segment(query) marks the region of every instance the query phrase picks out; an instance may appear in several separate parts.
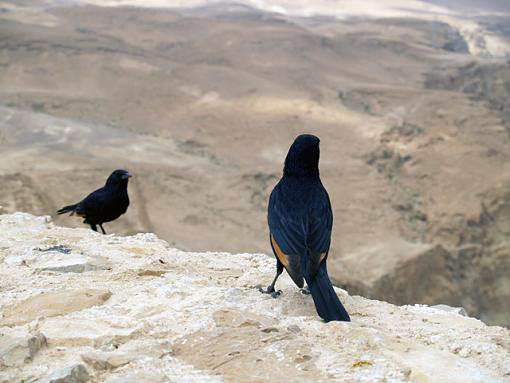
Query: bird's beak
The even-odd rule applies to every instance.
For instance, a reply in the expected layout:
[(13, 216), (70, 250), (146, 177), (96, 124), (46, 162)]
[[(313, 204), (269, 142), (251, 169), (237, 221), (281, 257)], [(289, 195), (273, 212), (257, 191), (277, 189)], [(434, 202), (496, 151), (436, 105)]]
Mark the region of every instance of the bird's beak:
[(133, 175), (128, 172), (126, 172), (126, 173), (122, 175), (122, 179), (127, 179), (133, 177), (131, 176)]

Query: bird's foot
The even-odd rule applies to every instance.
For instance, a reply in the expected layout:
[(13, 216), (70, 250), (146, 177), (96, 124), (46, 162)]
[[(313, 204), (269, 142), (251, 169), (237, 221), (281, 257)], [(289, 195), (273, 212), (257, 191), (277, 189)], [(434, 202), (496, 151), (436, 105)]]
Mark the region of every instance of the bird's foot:
[(277, 298), (278, 297), (282, 294), (282, 290), (278, 290), (276, 291), (273, 286), (269, 285), (266, 289), (260, 288), (259, 289), (260, 292), (264, 294), (270, 294), (273, 298)]
[(306, 288), (303, 288), (300, 290), (302, 294), (306, 295), (310, 295), (311, 294), (310, 290), (308, 286), (304, 287)]

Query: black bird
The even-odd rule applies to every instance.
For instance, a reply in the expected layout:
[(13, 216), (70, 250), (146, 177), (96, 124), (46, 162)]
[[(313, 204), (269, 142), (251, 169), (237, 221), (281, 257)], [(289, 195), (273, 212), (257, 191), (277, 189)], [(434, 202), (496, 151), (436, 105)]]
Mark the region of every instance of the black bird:
[(318, 315), (326, 321), (350, 321), (350, 317), (335, 292), (327, 272), (326, 262), (330, 246), (333, 220), (332, 210), (328, 194), (321, 182), (319, 175), (319, 138), (313, 135), (304, 134), (297, 137), (290, 148), (285, 161), (283, 176), (271, 193), (268, 208), (268, 219), (271, 246), (277, 261), (276, 277), (266, 290), (260, 289), (276, 298), (282, 291), (275, 291), (275, 283), (285, 268), (297, 286), (302, 289), (305, 279), (313, 299)]
[(103, 223), (113, 221), (126, 212), (129, 205), (129, 199), (127, 190), (128, 180), (132, 175), (128, 171), (119, 169), (114, 171), (107, 179), (105, 186), (93, 192), (80, 202), (76, 204), (63, 207), (62, 209), (58, 210), (57, 214), (72, 213), (69, 215), (77, 215), (84, 218), (83, 223), (89, 224), (92, 230), (97, 231), (97, 224), (105, 235), (106, 233), (102, 225)]

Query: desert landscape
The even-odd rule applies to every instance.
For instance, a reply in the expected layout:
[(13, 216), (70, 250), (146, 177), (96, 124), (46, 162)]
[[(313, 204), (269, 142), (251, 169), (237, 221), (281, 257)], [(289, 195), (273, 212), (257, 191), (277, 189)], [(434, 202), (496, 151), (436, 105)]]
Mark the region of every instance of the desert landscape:
[[(510, 325), (510, 69), (510, 12), (504, 2), (418, 1), (365, 1), (362, 9), (355, 0), (317, 1), (243, 1), (233, 3), (196, 1), (29, 1), (1, 1), (0, 9), (0, 213), (27, 212), (38, 215), (55, 215), (57, 208), (75, 202), (101, 185), (114, 168), (125, 168), (134, 174), (129, 186), (131, 205), (125, 216), (105, 226), (107, 232), (125, 235), (151, 231), (177, 248), (189, 251), (224, 251), (236, 253), (270, 253), (265, 209), (269, 193), (280, 177), (286, 152), (295, 136), (306, 131), (321, 137), (321, 178), (331, 197), (335, 218), (332, 247), (328, 267), (335, 284), (352, 294), (399, 304), (445, 304), (464, 307), (468, 314), (489, 324)], [(71, 227), (83, 227), (77, 217), (57, 216), (55, 223)]]

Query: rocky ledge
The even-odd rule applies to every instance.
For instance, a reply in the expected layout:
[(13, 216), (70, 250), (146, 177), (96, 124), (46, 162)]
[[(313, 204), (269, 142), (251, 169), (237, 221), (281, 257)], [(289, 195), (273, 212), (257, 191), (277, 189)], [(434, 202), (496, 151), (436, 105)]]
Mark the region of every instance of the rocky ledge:
[(352, 323), (324, 323), (317, 317), (311, 298), (300, 293), (286, 275), (278, 282), (283, 294), (277, 300), (259, 293), (256, 287), (268, 284), (273, 277), (274, 263), (273, 258), (260, 254), (189, 253), (172, 248), (152, 234), (140, 234), (130, 237), (104, 236), (85, 229), (73, 229), (54, 226), (49, 218), (17, 213), (0, 217), (0, 382), (45, 382), (58, 383), (107, 382), (265, 382), (301, 381), (390, 382), (510, 382), (510, 334), (508, 329), (487, 325), (447, 307), (399, 306), (349, 295), (343, 290), (337, 290), (351, 315)]

